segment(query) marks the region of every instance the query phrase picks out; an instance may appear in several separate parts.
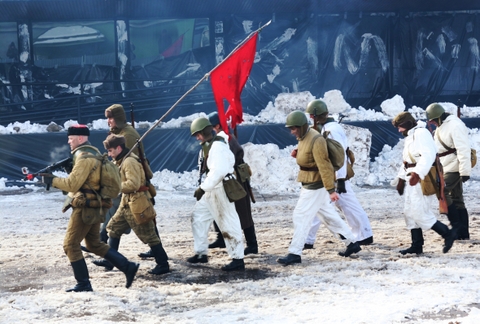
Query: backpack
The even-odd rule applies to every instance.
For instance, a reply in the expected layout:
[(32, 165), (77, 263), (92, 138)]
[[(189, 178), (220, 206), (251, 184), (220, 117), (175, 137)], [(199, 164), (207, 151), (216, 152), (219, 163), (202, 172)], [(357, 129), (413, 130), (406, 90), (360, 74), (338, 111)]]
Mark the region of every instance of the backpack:
[[(345, 158), (345, 152), (343, 147), (340, 142), (339, 142), (327, 136), (331, 133), (328, 131), (326, 131), (321, 134), (316, 136), (323, 136), (326, 141), (327, 145), (328, 155), (333, 167), (334, 171), (337, 171), (344, 166)], [(313, 146), (314, 140), (313, 142), (312, 140), (312, 148)]]
[(108, 159), (108, 155), (106, 153), (101, 156), (95, 155), (86, 155), (81, 157), (88, 158), (95, 158), (100, 162), (96, 165), (95, 165), (91, 172), (94, 172), (99, 165), (101, 167), (100, 178), (100, 190), (97, 194), (96, 190), (97, 197), (99, 195), (101, 199), (114, 199), (120, 194), (121, 190), (121, 178), (120, 174), (119, 169), (113, 162)]

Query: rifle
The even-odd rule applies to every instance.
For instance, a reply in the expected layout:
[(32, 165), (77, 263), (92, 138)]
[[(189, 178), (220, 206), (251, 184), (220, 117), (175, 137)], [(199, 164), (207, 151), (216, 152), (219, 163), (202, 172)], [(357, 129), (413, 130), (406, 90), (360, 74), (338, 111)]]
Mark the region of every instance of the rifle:
[(198, 182), (198, 186), (200, 186), (202, 181), (202, 177), (205, 172), (205, 164), (204, 166), (205, 160), (203, 156), (200, 158), (199, 175)]
[[(139, 141), (137, 138), (137, 143), (138, 143), (137, 147), (139, 155), (140, 161), (142, 165), (145, 175), (146, 180), (149, 184), (149, 178), (148, 173), (147, 171), (149, 166), (148, 162), (145, 157), (142, 145), (140, 145)], [(134, 105), (132, 102), (130, 105), (131, 120), (131, 124), (133, 128), (135, 128), (134, 113)]]
[[(435, 167), (437, 175), (437, 179), (436, 179), (438, 187), (439, 187), (439, 193), (437, 197), (439, 201), (439, 212), (442, 214), (448, 214), (448, 206), (444, 191), (445, 187), (444, 177), (443, 172), (443, 166), (441, 165), (439, 157), (437, 153), (435, 160)], [(434, 136), (434, 132), (431, 125), (432, 125), (429, 121), (428, 124), (428, 128), (433, 137)]]
[(248, 179), (246, 180), (247, 186), (248, 191), (247, 191), (250, 197), (252, 202), (255, 203), (256, 203), (255, 197), (254, 197), (252, 188)]
[[(63, 169), (65, 172), (70, 173), (73, 167), (73, 161), (72, 157), (69, 157), (54, 163), (40, 170), (35, 173), (29, 173), (29, 171), (27, 167), (22, 167), (22, 172), (25, 176), (23, 180), (27, 180), (31, 181), (32, 180), (40, 174), (43, 173), (51, 173), (55, 171)], [(49, 190), (50, 186), (48, 184), (45, 190)]]
[[(149, 164), (144, 154), (143, 147), (139, 141), (139, 139), (137, 139), (137, 143), (136, 144), (138, 151), (138, 153), (140, 160), (144, 173), (146, 181), (146, 186), (150, 188), (150, 179), (149, 174), (147, 170), (149, 170)], [(130, 104), (131, 124), (133, 128), (135, 128), (134, 109), (134, 104), (132, 103)], [(155, 200), (153, 196), (153, 194), (151, 200), (153, 205), (155, 205)]]

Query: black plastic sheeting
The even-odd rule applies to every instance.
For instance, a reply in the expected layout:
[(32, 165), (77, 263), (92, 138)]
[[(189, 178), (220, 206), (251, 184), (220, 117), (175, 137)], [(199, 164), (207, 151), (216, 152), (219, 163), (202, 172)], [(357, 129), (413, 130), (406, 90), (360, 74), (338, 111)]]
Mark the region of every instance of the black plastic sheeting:
[[(22, 179), (21, 168), (28, 167), (30, 172), (35, 172), (44, 167), (69, 156), (70, 151), (67, 141), (66, 132), (60, 133), (0, 135), (0, 176), (12, 180)], [(190, 136), (189, 128), (163, 129), (156, 128), (143, 141), (153, 170), (157, 171), (165, 169), (175, 172), (190, 171), (197, 168), (197, 158), (200, 147), (195, 139)], [(291, 135), (289, 129), (279, 123), (270, 125), (246, 126), (238, 126), (238, 137), (241, 144), (250, 142), (254, 144), (265, 144), (272, 143), (278, 145), (280, 149), (297, 143), (296, 139)], [(392, 125), (390, 121), (372, 121), (370, 122), (345, 122), (345, 124), (366, 128), (372, 132), (372, 145), (370, 151), (370, 157), (372, 161), (381, 151), (385, 144), (394, 147), (402, 136)], [(92, 131), (89, 138), (92, 144), (104, 151), (102, 143), (108, 133), (104, 131)], [(480, 118), (462, 119), (469, 128), (480, 127)], [(139, 132), (143, 134), (146, 130)]]
[[(223, 41), (225, 56), (233, 50), (249, 33), (272, 19), (272, 23), (260, 32), (255, 62), (249, 79), (242, 93), (243, 111), (255, 116), (280, 94), (309, 91), (319, 99), (329, 90), (339, 89), (350, 106), (380, 110), (380, 103), (398, 94), (403, 97), (407, 107), (415, 106), (424, 107), (433, 102), (459, 102), (471, 106), (480, 106), (480, 47), (480, 14), (465, 12), (436, 12), (432, 13), (411, 13), (345, 14), (318, 15), (305, 13), (219, 16), (211, 17), (212, 22), (221, 22), (223, 27), (211, 31), (211, 39)], [(119, 66), (75, 65), (44, 69), (19, 62), (0, 64), (0, 79), (5, 80), (0, 92), (0, 123), (29, 120), (33, 123), (48, 116), (58, 123), (71, 119), (86, 123), (102, 117), (105, 108), (116, 101), (127, 105), (134, 101), (139, 120), (153, 120), (166, 111), (196, 82), (214, 67), (216, 51), (213, 43), (209, 46), (142, 66), (130, 66), (120, 82)], [(206, 80), (182, 102), (183, 108), (175, 110), (164, 120), (212, 109), (213, 97), (210, 85)], [(56, 86), (55, 83), (66, 83), (73, 88), (81, 84), (86, 90), (90, 82), (105, 82), (89, 95), (87, 90), (77, 103), (72, 89)], [(40, 101), (33, 105), (27, 102), (30, 97)], [(30, 84), (22, 87), (19, 83), (22, 78)], [(127, 91), (121, 95), (121, 81)], [(73, 98), (70, 102), (60, 100), (69, 96)], [(150, 80), (147, 87), (142, 80)], [(199, 64), (198, 70), (190, 68)]]

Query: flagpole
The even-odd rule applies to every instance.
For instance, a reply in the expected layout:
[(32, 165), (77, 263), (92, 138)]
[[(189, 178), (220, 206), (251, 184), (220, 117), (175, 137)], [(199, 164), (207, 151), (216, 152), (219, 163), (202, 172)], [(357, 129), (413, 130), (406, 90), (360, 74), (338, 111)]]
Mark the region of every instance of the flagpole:
[[(250, 34), (229, 53), (225, 58), (206, 74), (191, 88), (176, 101), (163, 116), (152, 125), (136, 142), (130, 150), (125, 156), (125, 157), (129, 156), (132, 152), (139, 144), (153, 129), (157, 127), (162, 120), (178, 105), (181, 101), (205, 80), (208, 79), (209, 75), (225, 61), (229, 58), (244, 44), (256, 33), (260, 32), (264, 27), (268, 26), (271, 22), (271, 20)], [(125, 160), (124, 158), (120, 166), (120, 168)]]

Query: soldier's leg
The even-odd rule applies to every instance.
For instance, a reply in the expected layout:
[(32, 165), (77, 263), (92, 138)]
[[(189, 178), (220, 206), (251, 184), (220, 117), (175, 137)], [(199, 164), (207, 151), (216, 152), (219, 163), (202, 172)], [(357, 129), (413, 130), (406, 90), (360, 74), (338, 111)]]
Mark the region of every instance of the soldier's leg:
[(343, 213), (347, 222), (356, 238), (357, 241), (364, 241), (368, 244), (373, 243), (373, 235), (371, 225), (368, 216), (358, 200), (355, 194), (351, 185), (350, 181), (346, 180), (345, 183), (347, 192), (340, 194), (340, 199), (335, 203)]
[(128, 217), (132, 229), (140, 240), (144, 243), (149, 245), (154, 256), (155, 260), (157, 264), (155, 268), (147, 272), (157, 275), (166, 273), (170, 271), (168, 261), (168, 257), (163, 247), (159, 236), (155, 230), (156, 226), (153, 220), (144, 224), (138, 224), (134, 223), (133, 215), (130, 214), (126, 217)]
[(202, 198), (195, 205), (194, 210), (191, 217), (192, 231), (194, 242), (194, 248), (195, 256), (186, 260), (191, 263), (197, 263), (194, 261), (203, 262), (207, 262), (208, 248), (208, 233), (213, 217), (209, 210), (208, 205), (206, 198), (212, 194), (210, 192), (206, 192)]
[(321, 192), (321, 199), (327, 203), (322, 204), (319, 209), (319, 214), (323, 222), (329, 231), (336, 237), (342, 240), (347, 246), (346, 250), (343, 252), (339, 252), (339, 255), (342, 256), (347, 257), (354, 253), (358, 253), (361, 249), (360, 245), (356, 242), (356, 238), (344, 220), (340, 216), (331, 202), (330, 204), (330, 197), (329, 193), (324, 188), (319, 189)]
[[(108, 244), (106, 250), (102, 250), (101, 253), (97, 253), (97, 255), (103, 256), (107, 253), (110, 248), (116, 251), (119, 249), (120, 239), (123, 234), (125, 230), (131, 228), (128, 222), (125, 218), (125, 209), (122, 208), (117, 210), (115, 214), (108, 223), (107, 228), (109, 235)], [(114, 265), (104, 258), (97, 260), (93, 260), (92, 263), (98, 266), (105, 267), (106, 270), (113, 270)]]
[[(91, 229), (91, 225), (84, 224), (82, 218), (80, 208), (73, 208), (72, 214), (69, 221), (63, 244), (64, 250), (71, 264), (77, 284), (72, 288), (65, 290), (68, 292), (93, 291), (90, 283), (88, 269), (85, 262), (80, 245), (86, 234)], [(98, 234), (98, 226), (97, 229), (97, 236)]]
[(316, 240), (317, 233), (322, 223), (319, 216), (315, 216), (312, 222), (307, 238), (305, 242), (304, 249), (313, 249), (313, 246)]

